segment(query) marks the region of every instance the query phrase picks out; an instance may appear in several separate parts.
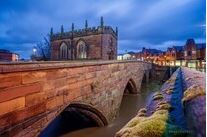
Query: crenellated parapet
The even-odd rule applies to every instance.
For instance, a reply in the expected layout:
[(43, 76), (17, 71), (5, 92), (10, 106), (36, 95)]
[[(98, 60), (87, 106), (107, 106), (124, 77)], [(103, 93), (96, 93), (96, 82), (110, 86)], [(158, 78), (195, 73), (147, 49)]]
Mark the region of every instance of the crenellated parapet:
[(65, 39), (77, 37), (81, 37), (91, 35), (106, 34), (111, 34), (116, 38), (117, 38), (117, 34), (111, 26), (103, 26), (103, 28), (99, 26), (97, 27), (90, 27), (86, 29), (78, 29), (73, 31), (63, 32), (62, 31), (54, 34), (52, 32), (52, 35), (50, 35), (51, 40)]
[(86, 19), (85, 24), (85, 28), (83, 29), (74, 29), (74, 24), (72, 24), (72, 27), (70, 31), (65, 32), (63, 26), (61, 26), (61, 31), (57, 33), (53, 33), (53, 28), (51, 28), (51, 30), (50, 37), (52, 41), (55, 40), (63, 39), (67, 39), (69, 38), (71, 39), (77, 37), (81, 37), (91, 35), (105, 34), (109, 34), (113, 35), (117, 40), (118, 34), (118, 30), (117, 26), (115, 30), (110, 26), (104, 26), (103, 16), (102, 18), (101, 16), (100, 26), (88, 27), (88, 23)]

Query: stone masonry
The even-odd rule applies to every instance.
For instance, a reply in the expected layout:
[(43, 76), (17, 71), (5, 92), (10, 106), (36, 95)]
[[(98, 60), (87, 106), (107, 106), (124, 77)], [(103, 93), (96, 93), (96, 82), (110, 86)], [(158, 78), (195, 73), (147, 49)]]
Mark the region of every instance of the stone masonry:
[(0, 135), (5, 136), (36, 136), (57, 116), (70, 104), (73, 102), (79, 102), (87, 104), (95, 109), (103, 115), (108, 122), (111, 122), (115, 117), (119, 108), (125, 88), (129, 80), (134, 82), (134, 88), (138, 94), (143, 76), (146, 70), (150, 70), (152, 66), (148, 63), (136, 61), (96, 61), (74, 62), (63, 62), (47, 62), (25, 63), (14, 63), (0, 64)]
[[(61, 26), (61, 32), (53, 34), (53, 29), (51, 29), (50, 39), (51, 45), (51, 60), (76, 60), (85, 59), (89, 60), (93, 59), (112, 60), (116, 59), (117, 55), (117, 47), (118, 33), (118, 29), (117, 27), (115, 31), (111, 26), (105, 26), (103, 20), (103, 18), (101, 18), (100, 25), (96, 27), (88, 27), (88, 24), (86, 20), (85, 28), (77, 30), (74, 30), (74, 24), (72, 24), (72, 26), (71, 31), (65, 32), (64, 31), (63, 26)], [(65, 48), (63, 49), (62, 47), (64, 44)], [(83, 55), (81, 54), (85, 54), (85, 56)]]

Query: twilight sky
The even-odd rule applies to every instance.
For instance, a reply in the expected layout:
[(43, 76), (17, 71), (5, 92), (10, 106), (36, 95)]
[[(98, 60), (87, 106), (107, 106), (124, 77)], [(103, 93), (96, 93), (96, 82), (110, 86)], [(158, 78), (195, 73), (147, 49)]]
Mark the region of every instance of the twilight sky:
[(100, 16), (104, 16), (105, 25), (110, 25), (113, 27), (118, 26), (119, 30), (118, 51), (120, 54), (126, 51), (139, 51), (142, 47), (153, 48), (164, 50), (169, 46), (176, 45), (183, 45), (187, 38), (194, 38), (196, 42), (205, 42), (206, 32), (205, 11), (206, 5), (205, 0), (0, 0), (0, 49), (7, 49), (20, 54), (22, 58), (29, 58), (33, 47), (37, 43), (43, 39), (43, 37), (49, 33), (51, 27), (53, 27), (55, 32), (60, 31), (60, 27), (63, 23), (65, 31), (70, 30), (72, 21), (75, 23), (75, 28), (83, 28), (85, 19), (88, 19), (89, 26), (95, 26), (99, 25)]

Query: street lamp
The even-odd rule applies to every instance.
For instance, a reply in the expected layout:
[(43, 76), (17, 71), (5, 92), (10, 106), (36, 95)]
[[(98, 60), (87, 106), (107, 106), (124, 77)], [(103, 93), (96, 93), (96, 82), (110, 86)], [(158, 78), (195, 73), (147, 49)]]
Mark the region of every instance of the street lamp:
[(36, 55), (37, 49), (35, 48), (33, 48), (33, 55)]

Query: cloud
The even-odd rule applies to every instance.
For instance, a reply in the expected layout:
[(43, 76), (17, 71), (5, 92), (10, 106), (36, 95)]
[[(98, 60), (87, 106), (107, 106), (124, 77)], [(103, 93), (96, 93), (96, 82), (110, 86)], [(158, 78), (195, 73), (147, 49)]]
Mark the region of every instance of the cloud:
[(143, 12), (142, 16), (138, 16), (137, 19), (138, 21), (134, 23), (131, 27), (131, 28), (144, 26), (152, 22), (162, 21), (162, 19), (170, 18), (172, 15), (176, 15), (179, 11), (187, 7), (189, 3), (193, 1), (194, 0), (166, 0), (159, 0), (161, 1), (157, 1), (157, 3), (152, 4), (150, 7), (146, 8), (147, 9)]
[(169, 45), (185, 43), (186, 39), (191, 38), (199, 39), (203, 42), (205, 42), (205, 23), (206, 25), (205, 16), (205, 0), (146, 0), (148, 1), (140, 0), (94, 0), (74, 0), (76, 1), (68, 0), (33, 0), (29, 1), (21, 0), (2, 0), (0, 3), (0, 47), (21, 53), (23, 57), (28, 58), (34, 44), (42, 40), (43, 36), (46, 36), (52, 26), (55, 32), (60, 31), (60, 27), (63, 23), (65, 31), (70, 31), (72, 22), (74, 22), (77, 29), (83, 27), (85, 19), (88, 19), (89, 26), (97, 26), (100, 22), (100, 16), (104, 16), (105, 25), (118, 26), (119, 28), (119, 44), (118, 51), (120, 52), (131, 51), (129, 50), (135, 51), (139, 50), (143, 47), (166, 49)]
[(123, 0), (116, 0), (114, 1), (110, 1), (102, 3), (99, 3), (96, 7), (96, 8), (98, 12), (97, 11), (97, 16), (105, 16), (105, 15), (117, 17), (122, 17), (128, 14), (129, 14), (130, 10), (134, 7), (133, 2), (132, 0), (125, 1)]

